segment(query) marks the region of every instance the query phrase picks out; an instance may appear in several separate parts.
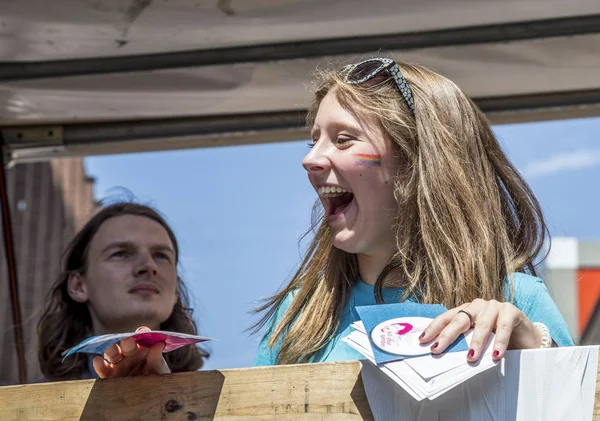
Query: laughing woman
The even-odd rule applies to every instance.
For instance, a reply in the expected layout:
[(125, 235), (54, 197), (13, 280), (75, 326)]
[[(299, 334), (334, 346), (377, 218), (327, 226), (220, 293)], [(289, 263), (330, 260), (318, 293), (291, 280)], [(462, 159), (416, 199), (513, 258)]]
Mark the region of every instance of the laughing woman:
[(573, 345), (569, 332), (544, 283), (536, 275), (534, 261), (541, 250), (547, 232), (540, 207), (533, 194), (502, 151), (484, 115), (454, 83), (426, 68), (385, 59), (372, 59), (319, 76), (319, 84), (308, 118), (312, 131), (312, 145), (302, 163), (323, 206), (323, 214), (313, 223), (316, 234), (300, 267), (288, 286), (269, 299), (259, 310), (264, 314), (255, 328), (267, 327), (254, 364), (267, 365), (359, 359), (363, 356), (340, 340), (350, 332), (350, 324), (358, 319), (355, 306), (397, 302), (441, 303), (450, 309), (431, 323), (421, 338), (422, 343), (433, 342), (432, 353), (441, 353), (463, 332), (475, 328), (467, 359), (477, 361), (489, 334), (495, 332), (493, 358), (501, 360), (506, 350)]

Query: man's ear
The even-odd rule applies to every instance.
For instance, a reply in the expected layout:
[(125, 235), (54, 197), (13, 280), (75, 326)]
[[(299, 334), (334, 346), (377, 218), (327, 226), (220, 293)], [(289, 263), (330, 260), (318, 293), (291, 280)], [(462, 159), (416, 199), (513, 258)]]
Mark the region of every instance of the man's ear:
[(89, 299), (88, 295), (87, 286), (85, 278), (80, 272), (74, 272), (69, 275), (67, 282), (67, 288), (69, 296), (74, 300), (81, 303), (86, 303)]

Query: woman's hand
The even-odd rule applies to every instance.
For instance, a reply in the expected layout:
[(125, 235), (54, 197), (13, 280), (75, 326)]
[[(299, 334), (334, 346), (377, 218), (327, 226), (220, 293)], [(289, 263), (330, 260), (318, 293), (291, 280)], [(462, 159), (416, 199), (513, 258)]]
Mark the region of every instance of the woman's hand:
[(435, 340), (431, 347), (432, 354), (440, 354), (462, 334), (473, 328), (473, 333), (467, 358), (471, 362), (477, 361), (481, 355), (490, 333), (495, 331), (492, 358), (498, 360), (502, 358), (507, 349), (522, 349), (539, 348), (542, 342), (542, 333), (520, 310), (510, 303), (491, 300), (476, 299), (472, 302), (447, 311), (433, 320), (420, 337), (420, 343), (426, 343)]
[[(94, 369), (101, 378), (110, 378), (170, 373), (170, 370), (162, 355), (165, 345), (164, 343), (156, 343), (152, 347), (148, 348), (140, 346), (135, 342), (133, 338), (125, 338), (121, 342), (110, 347), (104, 352), (104, 358), (98, 356), (94, 358), (93, 363)], [(142, 326), (135, 331), (151, 331), (148, 327)]]

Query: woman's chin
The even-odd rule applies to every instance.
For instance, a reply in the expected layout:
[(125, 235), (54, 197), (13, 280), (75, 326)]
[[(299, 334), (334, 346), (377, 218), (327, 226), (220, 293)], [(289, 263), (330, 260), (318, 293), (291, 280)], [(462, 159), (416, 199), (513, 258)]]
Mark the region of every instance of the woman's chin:
[(332, 246), (348, 253), (355, 254), (359, 252), (355, 236), (353, 232), (344, 231), (333, 235), (332, 240)]

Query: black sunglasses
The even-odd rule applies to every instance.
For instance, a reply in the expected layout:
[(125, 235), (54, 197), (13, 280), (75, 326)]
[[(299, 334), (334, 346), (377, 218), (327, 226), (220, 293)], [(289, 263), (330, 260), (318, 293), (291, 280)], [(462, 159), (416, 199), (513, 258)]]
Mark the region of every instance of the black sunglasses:
[(377, 83), (386, 80), (380, 76), (384, 76), (384, 71), (391, 75), (399, 92), (414, 115), (415, 109), (414, 100), (410, 86), (402, 74), (399, 67), (393, 60), (386, 58), (373, 58), (354, 64), (345, 66), (342, 71), (346, 73), (345, 82), (349, 84), (360, 85), (368, 82)]

